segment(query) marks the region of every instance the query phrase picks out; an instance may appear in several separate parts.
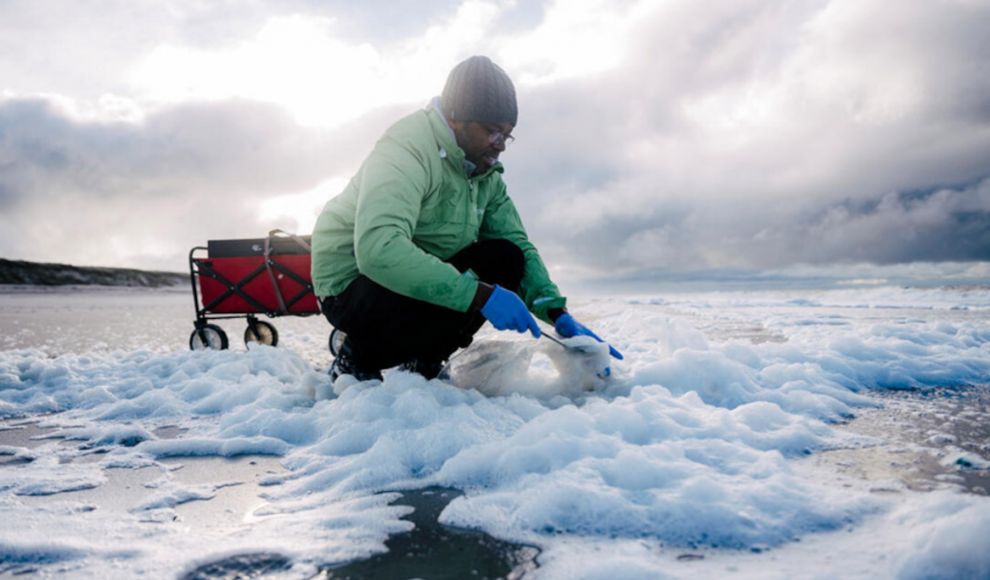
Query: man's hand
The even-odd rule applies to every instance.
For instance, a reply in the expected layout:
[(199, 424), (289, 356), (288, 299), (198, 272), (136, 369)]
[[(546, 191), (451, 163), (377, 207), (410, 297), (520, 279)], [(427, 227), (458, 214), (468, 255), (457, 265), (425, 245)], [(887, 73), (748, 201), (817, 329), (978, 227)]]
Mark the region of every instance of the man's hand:
[[(570, 338), (576, 336), (588, 336), (594, 338), (600, 342), (604, 342), (601, 338), (582, 324), (574, 319), (570, 314), (566, 313), (558, 317), (555, 324), (555, 330), (561, 337)], [(611, 356), (619, 360), (623, 360), (623, 355), (609, 344), (609, 352)]]
[(534, 337), (539, 338), (542, 334), (536, 322), (521, 299), (514, 293), (495, 284), (494, 290), (480, 311), (483, 316), (490, 321), (497, 330), (514, 330), (521, 333), (530, 331)]

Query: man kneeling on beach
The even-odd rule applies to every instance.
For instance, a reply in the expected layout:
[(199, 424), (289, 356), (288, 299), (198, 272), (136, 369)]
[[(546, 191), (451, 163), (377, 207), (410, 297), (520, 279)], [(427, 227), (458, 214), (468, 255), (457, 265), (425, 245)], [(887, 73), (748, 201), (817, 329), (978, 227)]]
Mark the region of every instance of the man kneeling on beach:
[(557, 333), (565, 337), (584, 335), (602, 340), (566, 312), (566, 301), (550, 278), (536, 247), (531, 243), (502, 179), (500, 156), (512, 141), (517, 119), (516, 92), (508, 75), (488, 58), (476, 55), (460, 63), (450, 73), (441, 96), (433, 99), (428, 106), (399, 120), (386, 131), (343, 192), (326, 203), (312, 234), (312, 278), (324, 315), (334, 327), (347, 335), (330, 370), (333, 379), (346, 374), (361, 380), (382, 379), (381, 370), (396, 366), (434, 379), (456, 349), (466, 347), (487, 319), (496, 329), (542, 334), (534, 316), (554, 325)]

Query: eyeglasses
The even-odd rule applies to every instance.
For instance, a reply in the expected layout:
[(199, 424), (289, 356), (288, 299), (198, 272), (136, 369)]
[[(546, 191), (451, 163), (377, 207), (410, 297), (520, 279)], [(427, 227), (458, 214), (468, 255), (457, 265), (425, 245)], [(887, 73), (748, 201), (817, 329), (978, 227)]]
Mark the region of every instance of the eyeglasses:
[(504, 143), (506, 147), (515, 141), (515, 137), (511, 135), (507, 135), (503, 133), (499, 129), (491, 130), (479, 123), (479, 126), (488, 133), (488, 142), (492, 145), (499, 145)]

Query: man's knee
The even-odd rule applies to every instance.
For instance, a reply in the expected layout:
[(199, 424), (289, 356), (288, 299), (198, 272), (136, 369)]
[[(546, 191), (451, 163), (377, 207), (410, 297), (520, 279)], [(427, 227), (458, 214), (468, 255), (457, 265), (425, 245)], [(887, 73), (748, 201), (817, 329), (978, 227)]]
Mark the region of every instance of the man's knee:
[(495, 239), (478, 242), (476, 250), (476, 257), (471, 267), (482, 280), (492, 284), (496, 284), (514, 291), (518, 289), (524, 274), (525, 266), (525, 257), (522, 250), (514, 243), (508, 240), (500, 239)]

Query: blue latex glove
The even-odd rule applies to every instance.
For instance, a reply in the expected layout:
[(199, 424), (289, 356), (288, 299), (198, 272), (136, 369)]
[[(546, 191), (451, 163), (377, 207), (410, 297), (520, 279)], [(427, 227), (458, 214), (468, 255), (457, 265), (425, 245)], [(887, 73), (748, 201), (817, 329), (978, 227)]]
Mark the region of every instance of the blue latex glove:
[[(604, 342), (601, 338), (582, 324), (574, 319), (570, 314), (565, 313), (558, 318), (555, 324), (555, 330), (561, 336), (567, 338), (578, 336), (588, 336), (594, 338), (600, 342)], [(619, 360), (623, 360), (623, 355), (609, 344), (609, 352), (611, 356)]]
[(541, 333), (536, 321), (530, 313), (523, 301), (514, 293), (495, 284), (494, 290), (480, 312), (497, 330), (514, 330), (521, 333), (530, 331), (534, 337), (539, 338)]

